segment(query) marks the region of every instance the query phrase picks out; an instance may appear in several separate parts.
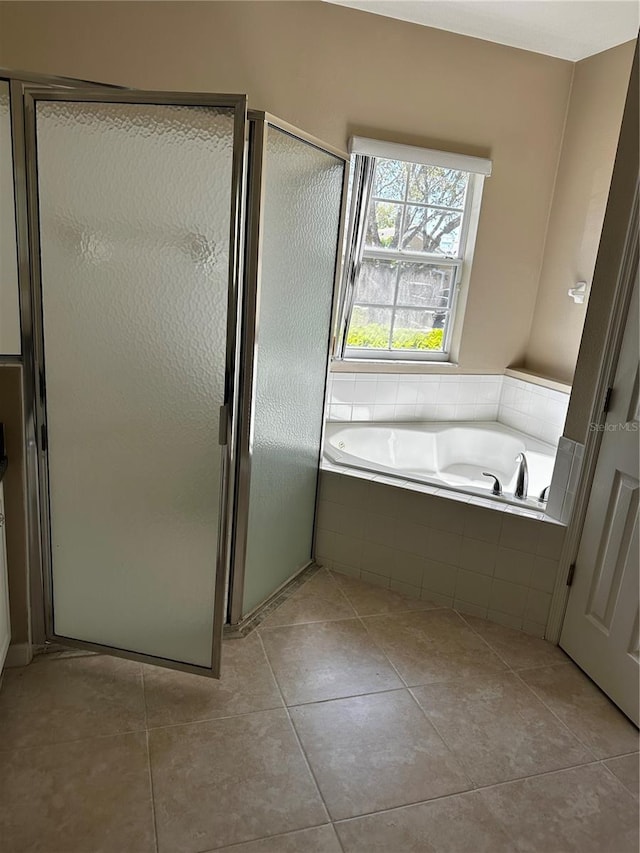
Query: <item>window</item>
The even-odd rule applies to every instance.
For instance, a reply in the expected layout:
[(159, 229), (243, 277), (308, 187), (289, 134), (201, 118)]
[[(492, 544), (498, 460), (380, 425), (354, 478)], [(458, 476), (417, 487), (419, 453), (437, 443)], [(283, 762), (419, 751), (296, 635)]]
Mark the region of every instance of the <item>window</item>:
[(350, 212), (345, 251), (341, 329), (338, 357), (349, 358), (449, 360), (457, 318), (461, 320), (460, 288), (468, 280), (484, 176), (490, 174), (490, 160), (356, 138), (351, 140), (352, 172)]

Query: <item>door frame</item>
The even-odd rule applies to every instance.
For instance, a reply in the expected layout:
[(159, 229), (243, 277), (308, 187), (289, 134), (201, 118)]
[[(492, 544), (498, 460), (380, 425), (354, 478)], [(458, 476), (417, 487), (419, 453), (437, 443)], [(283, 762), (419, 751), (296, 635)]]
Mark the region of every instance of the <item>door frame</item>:
[[(613, 384), (625, 329), (627, 315), (639, 263), (640, 235), (640, 178), (636, 178), (634, 194), (623, 247), (617, 270), (615, 292), (605, 338), (605, 344), (601, 354), (597, 381), (589, 420), (591, 424), (604, 424), (606, 417), (606, 406), (608, 390)], [(559, 563), (559, 569), (550, 609), (546, 638), (555, 643), (559, 643), (565, 613), (570, 593), (569, 576), (571, 567), (577, 557), (602, 440), (603, 432), (597, 429), (587, 431), (584, 449), (583, 462), (574, 502)]]
[[(242, 266), (243, 198), (245, 175), (244, 141), (247, 111), (246, 95), (232, 94), (165, 92), (83, 86), (79, 80), (73, 88), (63, 88), (55, 84), (44, 88), (20, 81), (23, 113), (22, 134), (23, 197), (21, 201), (28, 244), (22, 247), (30, 261), (27, 275), (20, 279), (21, 294), (26, 291), (21, 316), (23, 323), (23, 355), (31, 386), (25, 405), (27, 423), (29, 528), (30, 540), (30, 569), (32, 624), (32, 645), (60, 644), (66, 647), (86, 649), (188, 672), (219, 677), (222, 636), (226, 605), (226, 588), (231, 550), (233, 493), (236, 460), (234, 436), (237, 396), (239, 355), (237, 346), (242, 300)], [(234, 110), (234, 136), (232, 160), (225, 381), (224, 403), (220, 412), (220, 443), (224, 448), (222, 455), (215, 586), (213, 608), (212, 664), (210, 668), (57, 635), (54, 627), (52, 561), (47, 449), (42, 437), (46, 432), (46, 404), (44, 334), (40, 256), (36, 123), (35, 101), (61, 101), (227, 107)]]

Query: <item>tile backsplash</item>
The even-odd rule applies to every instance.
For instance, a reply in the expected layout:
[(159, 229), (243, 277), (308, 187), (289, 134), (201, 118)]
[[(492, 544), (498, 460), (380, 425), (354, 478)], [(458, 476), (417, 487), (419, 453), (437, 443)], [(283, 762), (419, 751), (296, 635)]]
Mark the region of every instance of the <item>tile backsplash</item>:
[(504, 375), (498, 413), (498, 421), (547, 442), (557, 445), (564, 428), (570, 394)]
[(503, 377), (499, 375), (467, 375), (359, 373), (337, 373), (329, 375), (329, 420), (379, 421), (390, 420), (406, 421), (419, 420), (495, 420), (497, 416)]
[(329, 377), (327, 403), (328, 420), (335, 421), (431, 421), (470, 420), (497, 421), (556, 445), (562, 432), (568, 404), (569, 394), (512, 377), (495, 374), (434, 374), (332, 373)]

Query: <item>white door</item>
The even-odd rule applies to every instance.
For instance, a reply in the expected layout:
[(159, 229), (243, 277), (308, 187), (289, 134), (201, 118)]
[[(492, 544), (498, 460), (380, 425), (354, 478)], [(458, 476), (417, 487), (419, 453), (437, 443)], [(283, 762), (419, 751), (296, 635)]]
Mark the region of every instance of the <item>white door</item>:
[(78, 89), (26, 93), (32, 211), (39, 262), (37, 361), (40, 369), (39, 429), (48, 602), (48, 638), (60, 642), (217, 677), (219, 672), (228, 552), (228, 482), (233, 473), (228, 436), (235, 389), (239, 214), (246, 108), (245, 96), (169, 94)]
[(639, 716), (639, 515), (639, 474), (638, 389), (639, 375), (638, 352), (638, 282), (636, 278), (603, 436), (575, 568), (575, 574), (559, 644), (637, 725)]

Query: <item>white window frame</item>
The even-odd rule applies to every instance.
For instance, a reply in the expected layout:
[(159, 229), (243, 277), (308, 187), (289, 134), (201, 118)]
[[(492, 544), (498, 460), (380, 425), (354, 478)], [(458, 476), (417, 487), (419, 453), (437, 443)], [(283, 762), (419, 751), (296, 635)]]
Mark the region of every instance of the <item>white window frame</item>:
[[(484, 179), (491, 174), (492, 162), (487, 159), (355, 137), (350, 140), (352, 175), (349, 219), (346, 231), (339, 315), (334, 359), (355, 362), (360, 361), (399, 362), (453, 362), (457, 360), (462, 336), (462, 327), (479, 218)], [(355, 299), (356, 284), (363, 258), (377, 258), (399, 261), (413, 261), (451, 267), (454, 271), (453, 285), (448, 308), (448, 319), (442, 351), (418, 350), (396, 350), (347, 346), (347, 336)], [(469, 176), (463, 211), (458, 252), (455, 257), (402, 250), (366, 248), (364, 237), (375, 170), (375, 159), (388, 159), (443, 167), (467, 172)], [(395, 304), (370, 307), (392, 308), (394, 318), (397, 308), (417, 306), (399, 306)]]

